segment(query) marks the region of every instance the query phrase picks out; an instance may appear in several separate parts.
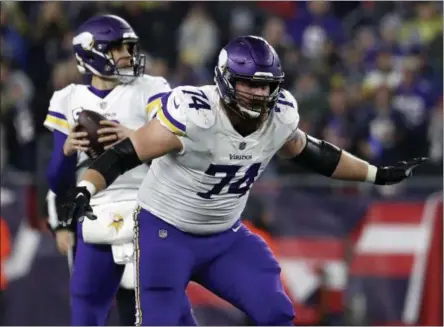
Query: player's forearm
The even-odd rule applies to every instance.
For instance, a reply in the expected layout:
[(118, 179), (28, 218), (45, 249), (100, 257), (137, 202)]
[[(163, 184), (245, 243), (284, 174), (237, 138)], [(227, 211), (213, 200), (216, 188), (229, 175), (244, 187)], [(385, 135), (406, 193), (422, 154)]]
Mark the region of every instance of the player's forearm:
[(331, 178), (348, 181), (357, 181), (364, 182), (362, 181), (374, 182), (375, 180), (377, 169), (376, 167), (371, 165), (367, 162), (358, 158), (347, 152), (343, 150), (336, 168), (331, 176)]
[(80, 182), (79, 181), (78, 186), (82, 186), (86, 187), (89, 192), (92, 196), (98, 192), (102, 191), (103, 190), (107, 187), (107, 184), (104, 176), (99, 172), (93, 169), (87, 169), (85, 173), (83, 175)]
[(127, 138), (113, 146), (96, 159), (82, 177), (81, 181), (77, 186), (85, 186), (91, 194), (91, 196), (110, 185), (121, 175), (127, 171), (132, 169), (138, 166), (142, 163), (138, 157), (129, 138)]
[(63, 145), (66, 139), (66, 135), (60, 132), (56, 131), (54, 133), (54, 145), (47, 171), (47, 178), (50, 188), (55, 194), (59, 194), (67, 190), (71, 186), (75, 184), (76, 175), (77, 155), (75, 154), (71, 156), (65, 156), (63, 152)]
[(377, 168), (345, 151), (323, 140), (319, 140), (304, 133), (298, 132), (293, 139), (287, 142), (283, 149), (287, 155), (292, 153), (293, 157), (293, 161), (319, 174), (336, 179), (351, 181), (365, 181), (374, 182), (377, 170)]

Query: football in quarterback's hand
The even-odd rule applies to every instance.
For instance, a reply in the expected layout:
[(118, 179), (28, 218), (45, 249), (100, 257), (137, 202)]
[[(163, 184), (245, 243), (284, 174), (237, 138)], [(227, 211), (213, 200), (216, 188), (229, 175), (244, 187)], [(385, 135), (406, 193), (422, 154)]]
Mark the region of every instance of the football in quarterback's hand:
[(113, 142), (105, 143), (101, 143), (98, 141), (99, 137), (98, 130), (104, 127), (100, 123), (100, 121), (107, 120), (104, 116), (96, 112), (89, 110), (82, 110), (79, 115), (77, 120), (78, 126), (77, 131), (84, 131), (88, 133), (87, 139), (89, 140), (90, 144), (89, 143), (90, 150), (86, 152), (89, 157), (94, 159), (101, 155), (105, 151), (104, 147), (112, 143)]

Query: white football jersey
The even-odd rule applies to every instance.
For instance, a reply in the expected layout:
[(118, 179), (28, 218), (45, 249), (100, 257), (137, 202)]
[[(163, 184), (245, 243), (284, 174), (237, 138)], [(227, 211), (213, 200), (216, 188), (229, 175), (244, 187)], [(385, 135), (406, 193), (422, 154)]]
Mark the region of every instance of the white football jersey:
[(183, 150), (179, 153), (171, 153), (153, 160), (151, 168), (141, 186), (138, 197), (140, 206), (167, 222), (186, 232), (201, 234), (221, 232), (231, 227), (240, 216), (244, 208), (251, 187), (273, 156), (296, 131), (299, 121), (297, 102), (288, 91), (283, 91), (275, 108), (260, 129), (245, 137), (241, 136), (232, 126), (221, 104), (218, 91), (215, 85), (199, 87), (186, 86), (176, 88), (171, 92), (150, 104), (157, 113), (156, 118), (167, 128), (178, 136), (183, 144)]
[[(130, 83), (118, 85), (104, 98), (99, 97), (89, 90), (87, 85), (71, 84), (61, 90), (54, 92), (50, 102), (48, 113), (44, 125), (52, 131), (57, 130), (65, 134), (69, 134), (69, 129), (76, 121), (80, 112), (85, 109), (100, 113), (109, 120), (116, 121), (131, 129), (138, 129), (152, 117), (155, 113), (149, 110), (147, 104), (171, 89), (165, 78), (145, 75)], [(98, 205), (112, 202), (132, 200), (136, 198), (138, 189), (149, 168), (146, 163), (127, 172), (121, 176), (105, 190), (94, 195), (91, 200), (91, 205)], [(92, 161), (88, 157), (84, 152), (78, 152), (77, 179), (79, 179)]]

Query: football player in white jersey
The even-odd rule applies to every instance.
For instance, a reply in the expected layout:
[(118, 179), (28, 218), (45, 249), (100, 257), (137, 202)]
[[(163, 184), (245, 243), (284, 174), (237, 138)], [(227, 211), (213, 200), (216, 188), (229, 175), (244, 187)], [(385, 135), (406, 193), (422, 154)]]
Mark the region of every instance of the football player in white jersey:
[[(54, 133), (54, 148), (48, 170), (48, 178), (51, 190), (58, 196), (63, 197), (68, 189), (75, 184), (77, 177), (85, 170), (94, 154), (89, 147), (89, 141), (85, 139), (86, 132), (76, 132), (76, 121), (80, 112), (85, 109), (95, 111), (107, 118), (99, 132), (99, 142), (116, 142), (129, 136), (132, 131), (144, 125), (154, 114), (146, 104), (170, 91), (170, 87), (164, 78), (144, 75), (145, 58), (140, 53), (138, 37), (128, 23), (119, 17), (110, 15), (92, 17), (79, 28), (73, 40), (73, 46), (80, 73), (92, 75), (90, 85), (71, 84), (53, 94), (44, 125)], [(132, 216), (137, 205), (137, 191), (150, 166), (145, 164), (134, 168), (118, 178), (111, 188), (91, 198), (91, 205), (98, 218), (96, 221), (86, 220), (78, 224), (75, 259), (71, 280), (71, 325), (104, 325), (114, 297), (121, 281), (126, 287), (134, 287), (133, 270), (134, 246), (133, 247), (134, 223)], [(190, 304), (185, 300), (183, 307), (182, 325), (196, 325), (191, 314)], [(65, 252), (70, 234), (59, 231), (59, 247)], [(67, 215), (61, 214), (58, 229), (69, 229), (75, 221), (67, 220)]]
[[(104, 153), (86, 171), (77, 187), (71, 190), (70, 200), (65, 204), (74, 219), (85, 214), (91, 219), (96, 219), (89, 206), (90, 197), (111, 185), (117, 177), (144, 162), (154, 160), (138, 194), (139, 208), (136, 218), (136, 257), (138, 324), (149, 325), (175, 325), (179, 321), (182, 299), (185, 295), (185, 288), (190, 280), (197, 282), (242, 310), (258, 325), (291, 325), (294, 318), (293, 306), (282, 288), (279, 265), (263, 241), (251, 233), (239, 220), (251, 187), (272, 157), (276, 154), (306, 166), (319, 173), (336, 179), (384, 184), (398, 183), (409, 176), (413, 168), (426, 159), (420, 158), (387, 167), (376, 167), (327, 142), (308, 136), (298, 128), (299, 118), (297, 103), (292, 95), (280, 87), (284, 76), (277, 53), (263, 38), (252, 36), (234, 38), (222, 49), (215, 72), (215, 85), (199, 87), (177, 87), (151, 104), (154, 110), (158, 108), (156, 118)], [(149, 269), (154, 263), (158, 269)]]

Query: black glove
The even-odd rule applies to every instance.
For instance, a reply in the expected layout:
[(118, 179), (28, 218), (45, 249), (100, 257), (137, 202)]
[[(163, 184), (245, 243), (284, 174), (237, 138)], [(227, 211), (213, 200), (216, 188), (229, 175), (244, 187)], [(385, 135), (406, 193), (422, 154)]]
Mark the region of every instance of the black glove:
[(94, 215), (91, 207), (89, 203), (91, 196), (88, 190), (84, 187), (73, 187), (68, 193), (64, 202), (62, 206), (62, 210), (64, 211), (63, 218), (62, 224), (69, 226), (77, 221), (82, 221), (84, 216), (89, 219), (94, 221), (98, 217)]
[(380, 185), (389, 185), (398, 183), (411, 176), (413, 169), (428, 160), (428, 158), (422, 157), (420, 158), (416, 158), (406, 161), (399, 161), (395, 166), (378, 167), (375, 180), (375, 184)]

